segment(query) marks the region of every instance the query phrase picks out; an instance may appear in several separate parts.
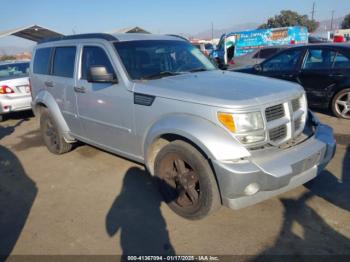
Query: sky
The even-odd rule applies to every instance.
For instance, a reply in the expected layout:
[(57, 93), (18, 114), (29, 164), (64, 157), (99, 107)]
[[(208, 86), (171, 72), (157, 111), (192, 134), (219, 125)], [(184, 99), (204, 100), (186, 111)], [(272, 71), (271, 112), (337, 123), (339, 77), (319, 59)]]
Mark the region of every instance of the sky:
[[(335, 11), (334, 17), (341, 17), (350, 12), (350, 0), (231, 0), (209, 1), (203, 0), (199, 1), (195, 0), (145, 0), (141, 1), (113, 0), (58, 0), (54, 1), (40, 0), (0, 0), (0, 31), (24, 26), (32, 24), (37, 24), (65, 34), (96, 32), (107, 32), (136, 25), (154, 33), (169, 33), (190, 35), (210, 29), (212, 21), (215, 28), (220, 29), (243, 23), (264, 23), (267, 18), (279, 13), (282, 9), (290, 9), (310, 16), (313, 2), (315, 2), (315, 20), (331, 19), (331, 10)], [(0, 46), (21, 43), (12, 37), (0, 39)], [(22, 45), (27, 42), (22, 40)]]

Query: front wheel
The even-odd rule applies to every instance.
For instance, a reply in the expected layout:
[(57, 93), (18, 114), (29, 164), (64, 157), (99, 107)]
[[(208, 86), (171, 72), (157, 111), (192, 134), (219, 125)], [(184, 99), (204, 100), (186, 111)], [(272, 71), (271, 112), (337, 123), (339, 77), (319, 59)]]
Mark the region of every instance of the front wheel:
[(220, 195), (215, 177), (207, 159), (195, 148), (191, 145), (183, 141), (178, 140), (170, 143), (161, 149), (156, 158), (155, 163), (155, 174), (158, 179), (161, 194), (168, 205), (174, 212), (183, 217), (189, 219), (194, 220), (203, 218), (219, 208), (221, 205)]
[(43, 140), (49, 151), (55, 154), (62, 154), (68, 152), (72, 149), (72, 144), (66, 142), (58, 128), (57, 124), (56, 123), (47, 109), (46, 108), (42, 110), (40, 120), (40, 129)]
[(340, 118), (350, 119), (350, 88), (349, 88), (342, 90), (335, 95), (332, 101), (331, 108), (335, 116), (339, 117)]

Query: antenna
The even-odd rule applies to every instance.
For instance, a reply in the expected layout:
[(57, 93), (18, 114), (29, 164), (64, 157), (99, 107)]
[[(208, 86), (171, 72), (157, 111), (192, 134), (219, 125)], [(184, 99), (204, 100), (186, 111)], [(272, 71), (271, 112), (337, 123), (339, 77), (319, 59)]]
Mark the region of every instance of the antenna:
[(333, 30), (333, 22), (335, 10), (332, 10), (331, 13), (332, 14), (331, 17), (331, 23), (330, 30)]

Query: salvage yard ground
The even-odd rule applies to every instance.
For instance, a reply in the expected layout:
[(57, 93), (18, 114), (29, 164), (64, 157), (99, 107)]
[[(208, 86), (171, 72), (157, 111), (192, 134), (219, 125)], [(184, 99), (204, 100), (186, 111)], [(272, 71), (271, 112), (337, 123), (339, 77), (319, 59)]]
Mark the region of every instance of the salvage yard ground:
[(151, 178), (141, 165), (86, 145), (80, 145), (68, 154), (57, 156), (50, 153), (42, 143), (38, 127), (38, 121), (28, 113), (25, 120), (18, 113), (0, 125), (0, 254), (114, 254), (177, 254), (218, 255), (229, 254), (258, 256), (265, 254), (350, 254), (350, 121), (341, 120), (319, 113), (321, 119), (335, 128), (338, 143), (335, 157), (324, 172), (313, 182), (289, 192), (251, 207), (236, 211), (225, 208), (203, 220), (197, 221), (188, 221), (176, 215), (163, 203)]

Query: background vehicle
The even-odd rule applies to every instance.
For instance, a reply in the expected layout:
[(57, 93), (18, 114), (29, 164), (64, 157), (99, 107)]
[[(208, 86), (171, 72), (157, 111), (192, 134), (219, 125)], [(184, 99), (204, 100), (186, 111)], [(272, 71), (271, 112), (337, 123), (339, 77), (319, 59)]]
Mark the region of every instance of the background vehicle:
[(70, 151), (73, 143), (78, 140), (144, 164), (152, 175), (156, 176), (165, 201), (177, 214), (190, 219), (201, 219), (223, 205), (236, 209), (252, 205), (298, 186), (314, 178), (333, 157), (335, 142), (332, 129), (322, 124), (308, 111), (304, 90), (297, 84), (219, 70), (193, 45), (179, 37), (135, 33), (114, 35), (100, 34), (75, 35), (41, 43), (35, 48), (30, 73), (33, 89), (33, 111), (40, 116), (40, 129), (45, 144), (51, 153), (60, 154)]
[(295, 44), (308, 43), (308, 32), (306, 27), (293, 26), (295, 27), (288, 27), (268, 29), (260, 29), (248, 31), (234, 32), (222, 35), (216, 50), (213, 51), (212, 58), (222, 67), (229, 64), (232, 59), (252, 52), (256, 49), (267, 46), (271, 46), (278, 45), (278, 46)]
[(330, 108), (337, 117), (350, 119), (350, 44), (315, 44), (289, 48), (279, 53), (268, 59), (262, 63), (254, 67), (242, 69), (237, 71), (267, 76), (286, 80), (296, 82), (302, 85), (306, 91), (309, 104), (316, 107)]
[(29, 81), (28, 77), (29, 71), (29, 61), (9, 61), (0, 63), (0, 121), (2, 121), (4, 115), (11, 112), (27, 110), (31, 110), (31, 98)]
[(210, 54), (213, 50), (213, 45), (210, 43), (206, 43), (202, 42), (204, 43), (191, 43), (200, 50), (204, 55), (209, 56)]
[(254, 50), (254, 51), (244, 55), (236, 57), (231, 60), (228, 69), (234, 68), (242, 68), (252, 66), (256, 64), (258, 64), (262, 62), (266, 59), (270, 57), (280, 51), (287, 48), (287, 46), (272, 46), (270, 47), (265, 47), (258, 49)]

